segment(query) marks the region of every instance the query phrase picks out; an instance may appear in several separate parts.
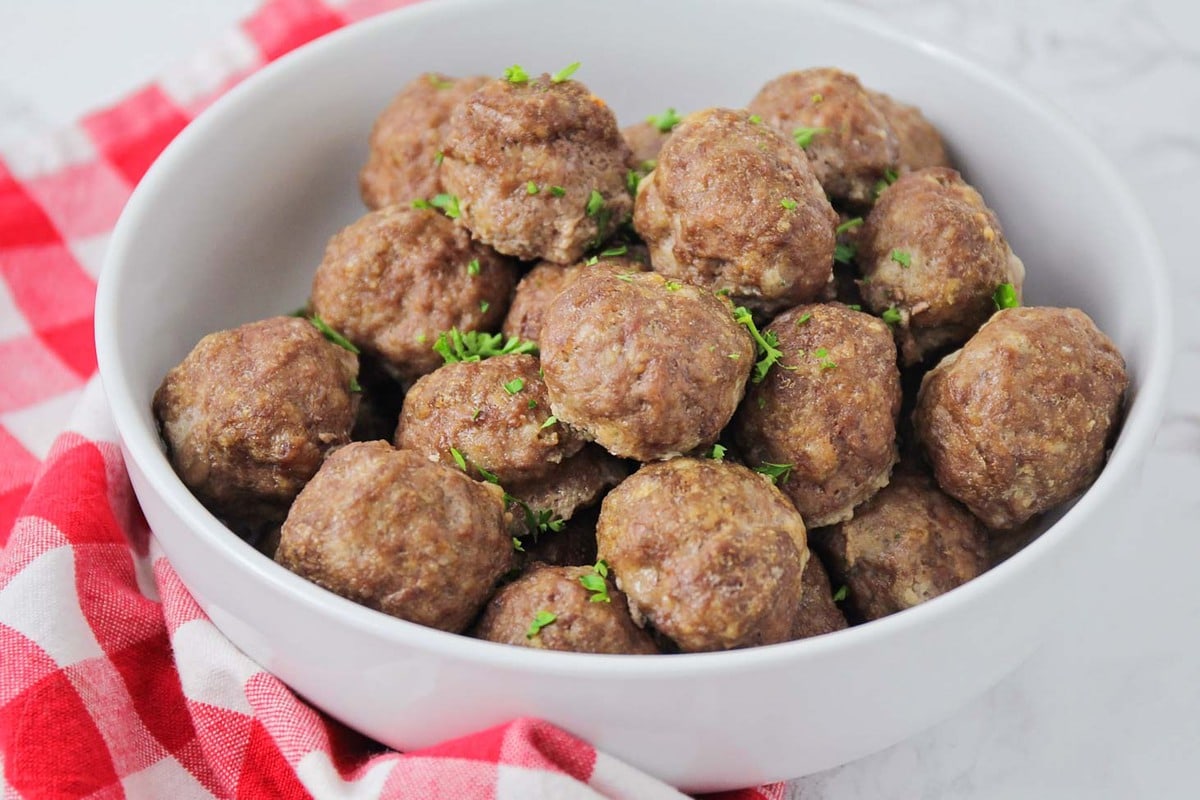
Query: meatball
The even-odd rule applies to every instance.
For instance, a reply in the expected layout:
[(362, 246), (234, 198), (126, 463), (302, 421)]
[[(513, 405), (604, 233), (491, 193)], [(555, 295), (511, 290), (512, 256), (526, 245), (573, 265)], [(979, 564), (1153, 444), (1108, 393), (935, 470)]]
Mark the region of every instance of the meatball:
[(777, 317), (767, 330), (776, 334), (783, 356), (781, 364), (772, 368), (764, 381), (751, 387), (734, 423), (734, 436), (748, 464), (788, 465), (790, 473), (781, 477), (781, 487), (812, 528), (851, 518), (855, 508), (888, 482), (890, 471), (897, 459), (896, 420), (902, 398), (894, 342), (886, 324), (874, 317), (836, 304), (799, 306)]
[(860, 285), (866, 305), (878, 314), (891, 309), (898, 319), (895, 330), (904, 364), (914, 364), (936, 349), (963, 344), (995, 310), (993, 296), (1000, 284), (1012, 284), (1019, 298), (1024, 276), (1023, 263), (1012, 253), (996, 215), (954, 169), (933, 168), (907, 174), (883, 192), (864, 224), (857, 259), (864, 278)]
[(868, 90), (869, 99), (884, 116), (895, 134), (899, 145), (898, 172), (908, 172), (930, 167), (952, 167), (941, 136), (935, 127), (929, 122), (918, 108), (899, 102), (885, 93)]
[(735, 301), (766, 314), (821, 296), (831, 282), (837, 218), (803, 153), (791, 140), (739, 110), (711, 109), (688, 116), (676, 129), (660, 152), (656, 168), (639, 183), (633, 224), (648, 246), (655, 271), (714, 290), (727, 290)]
[(205, 506), (246, 535), (282, 522), (293, 499), (319, 468), (329, 448), (349, 442), (359, 400), (354, 390), (359, 361), (353, 353), (326, 340), (308, 320), (294, 317), (276, 317), (205, 336), (179, 365), (168, 371), (151, 404), (172, 465), (184, 483)]
[(1078, 309), (1014, 308), (997, 312), (963, 348), (942, 360), (922, 381), (914, 417), (915, 433), (942, 489), (960, 501), (991, 528), (1015, 528), (1036, 515), (1076, 496), (1092, 483), (1104, 465), (1107, 444), (1117, 425), (1128, 380), (1122, 355), (1087, 315)]
[(611, 568), (618, 586), (626, 593), (636, 621), (646, 620), (685, 652), (721, 650), (787, 641), (795, 635), (802, 594), (802, 573), (809, 557), (804, 522), (789, 501), (765, 478), (740, 465), (706, 459), (682, 458), (646, 465), (611, 492), (603, 501), (596, 534), (599, 554)]
[[(624, 654), (654, 654), (658, 651), (649, 635), (633, 623), (624, 594), (592, 566), (555, 566), (535, 564), (517, 580), (501, 588), (488, 604), (474, 631), (476, 637), (495, 642), (542, 649), (589, 653)], [(593, 591), (581, 584), (581, 578), (603, 586), (603, 591)], [(597, 597), (608, 597), (606, 601), (593, 601)]]
[(802, 592), (799, 610), (792, 638), (797, 639), (806, 638), (845, 629), (848, 625), (845, 616), (834, 600), (828, 575), (820, 558), (815, 553), (811, 553), (802, 574)]
[[(589, 444), (576, 454), (566, 459), (545, 476), (521, 482), (515, 482), (505, 485), (510, 494), (521, 501), (534, 513), (548, 514), (551, 519), (570, 520), (579, 509), (591, 506), (598, 502), (605, 491), (621, 482), (630, 473), (625, 462), (614, 457), (598, 446)], [(511, 528), (513, 535), (520, 536), (533, 532), (524, 514), (515, 514)]]
[(623, 275), (593, 274), (581, 279), (561, 292), (549, 308), (541, 334), (542, 362), (551, 406), (558, 419), (578, 428), (614, 455), (641, 460), (665, 459), (714, 442), (741, 400), (754, 355), (753, 342), (746, 330), (734, 320), (728, 302), (701, 288), (668, 280), (653, 272)]
[(454, 467), (461, 457), (477, 476), (491, 475), (507, 488), (511, 482), (528, 481), (548, 476), (561, 467), (563, 461), (583, 448), (584, 440), (568, 427), (551, 419), (551, 410), (537, 357), (517, 354), (446, 365), (419, 379), (406, 394), (395, 437), (396, 447), (418, 452), (430, 460)]
[(504, 504), (500, 487), (474, 481), (460, 471), (432, 463), (419, 454), (395, 450), (384, 441), (350, 444), (333, 452), (296, 500), (282, 528), (276, 561), (296, 574), (353, 601), (412, 622), (452, 632), (464, 630), (486, 602), (496, 583), (515, 563), (511, 539), (506, 530)]
[(467, 233), (438, 211), (392, 206), (368, 214), (332, 237), (314, 277), (311, 302), (315, 312), (385, 367), (397, 379), (408, 382), (438, 367), (443, 359), (432, 348), (439, 334), (452, 328), (464, 330), (493, 330), (500, 325), (517, 278), (517, 264), (472, 241)]
[(445, 136), (442, 179), (447, 191), (457, 196), (461, 224), (470, 230), (475, 238), (510, 256), (568, 264), (577, 261), (589, 247), (601, 244), (629, 214), (633, 203), (626, 189), (626, 173), (631, 156), (611, 110), (576, 80), (553, 82), (548, 74), (519, 83), (504, 79), (489, 81), (453, 111)]
[(646, 271), (648, 259), (641, 259), (642, 253), (634, 251), (620, 255), (607, 257), (597, 257), (596, 263), (590, 263), (592, 259), (566, 267), (550, 262), (541, 262), (526, 274), (519, 282), (501, 331), (507, 335), (538, 343), (546, 311), (551, 303), (563, 289), (585, 276), (602, 271), (612, 275)]
[(437, 73), (426, 73), (415, 78), (400, 91), (377, 119), (370, 133), (368, 158), (359, 175), (360, 191), (364, 202), (371, 210), (394, 204), (405, 204), (417, 198), (430, 198), (443, 191), (439, 171), (445, 126), (454, 107), (489, 79), (481, 76), (456, 79)]
[(978, 576), (988, 568), (987, 537), (982, 525), (966, 509), (940, 491), (930, 476), (914, 469), (898, 469), (890, 484), (858, 509), (853, 519), (813, 533), (813, 544), (825, 558), (835, 579), (848, 587), (847, 601), (858, 618), (872, 620), (906, 609), (946, 592)]
[(900, 157), (900, 144), (884, 112), (872, 102), (872, 97), (856, 76), (834, 68), (813, 68), (785, 74), (767, 83), (749, 103), (748, 110), (789, 137), (793, 136), (804, 147), (820, 185), (836, 201), (858, 207), (870, 206), (874, 198), (876, 184), (897, 167)]
[(648, 169), (652, 169), (651, 163), (656, 160), (663, 145), (671, 135), (671, 127), (664, 131), (652, 118), (623, 128), (621, 132), (632, 154), (631, 163), (636, 169), (644, 166)]

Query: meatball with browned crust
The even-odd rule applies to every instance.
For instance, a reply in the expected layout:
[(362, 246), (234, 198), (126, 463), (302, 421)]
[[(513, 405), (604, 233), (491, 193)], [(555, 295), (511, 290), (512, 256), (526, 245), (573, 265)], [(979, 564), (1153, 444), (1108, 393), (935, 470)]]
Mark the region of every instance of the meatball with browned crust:
[(619, 255), (603, 256), (602, 254), (570, 266), (566, 266), (543, 261), (523, 276), (518, 285), (501, 330), (508, 336), (538, 343), (546, 311), (561, 291), (583, 277), (604, 272), (615, 275), (619, 274), (645, 271), (649, 269), (648, 258), (642, 249), (625, 247), (626, 252)]
[[(544, 476), (505, 484), (506, 491), (521, 501), (534, 513), (548, 513), (550, 519), (571, 520), (578, 510), (589, 507), (599, 502), (605, 491), (621, 482), (630, 472), (625, 461), (616, 458), (597, 445), (589, 444), (577, 453), (564, 460)], [(533, 532), (525, 514), (514, 510), (511, 530), (516, 537)]]
[(898, 320), (895, 331), (905, 364), (914, 364), (936, 350), (963, 344), (995, 310), (993, 295), (1001, 284), (1012, 284), (1019, 299), (1024, 276), (1024, 266), (1011, 250), (995, 213), (986, 205), (982, 197), (952, 169), (930, 168), (905, 175), (883, 192), (862, 229), (857, 259), (863, 278), (860, 285), (865, 302), (876, 314), (892, 309)]
[(644, 461), (669, 458), (714, 442), (740, 402), (755, 353), (748, 332), (734, 320), (728, 301), (696, 286), (667, 280), (655, 273), (589, 275), (566, 288), (552, 303), (541, 332), (541, 355), (551, 406), (558, 419), (578, 428), (614, 455)]
[(885, 93), (867, 90), (871, 101), (883, 114), (896, 136), (899, 146), (897, 171), (902, 173), (932, 167), (952, 167), (940, 133), (917, 107), (901, 103)]
[(828, 574), (821, 560), (816, 553), (811, 553), (802, 575), (802, 595), (795, 628), (793, 634), (794, 639), (807, 638), (844, 629), (848, 626), (845, 616), (834, 599)]
[(618, 586), (627, 594), (635, 621), (646, 620), (685, 652), (722, 650), (788, 641), (795, 635), (802, 594), (802, 574), (809, 556), (804, 522), (789, 501), (765, 478), (739, 465), (707, 459), (680, 458), (644, 466), (604, 499), (597, 530), (598, 553), (611, 569)]
[(813, 543), (829, 565), (831, 576), (848, 587), (847, 602), (859, 619), (872, 620), (906, 609), (946, 592), (982, 574), (988, 568), (987, 537), (983, 526), (965, 508), (942, 492), (928, 474), (915, 468), (898, 469), (890, 484), (856, 510), (854, 518), (827, 529), (813, 531)]
[(711, 109), (690, 115), (676, 128), (660, 153), (656, 168), (639, 184), (633, 226), (648, 245), (654, 270), (668, 276), (729, 294), (734, 301), (766, 314), (822, 296), (831, 282), (837, 217), (816, 179), (806, 157), (792, 141), (742, 111)]
[(505, 511), (501, 488), (472, 480), (462, 472), (433, 463), (417, 453), (395, 450), (385, 442), (353, 443), (333, 452), (296, 500), (284, 524), (275, 560), (295, 573), (350, 600), (412, 622), (452, 632), (463, 631), (487, 601), (496, 583), (515, 563), (512, 541), (505, 527)]
[[(535, 563), (517, 580), (500, 589), (488, 604), (472, 634), (478, 638), (501, 643), (543, 649), (587, 653), (624, 654), (656, 654), (658, 650), (649, 634), (633, 623), (624, 594), (613, 585), (610, 579), (591, 566), (556, 566)], [(593, 587), (604, 587), (591, 589), (584, 586), (581, 579)]]
[(782, 75), (767, 83), (749, 103), (748, 110), (803, 146), (821, 186), (836, 201), (858, 207), (868, 206), (873, 202), (876, 184), (899, 164), (900, 144), (886, 116), (872, 101), (871, 96), (856, 76), (834, 68), (813, 68)]
[(555, 82), (547, 75), (518, 82), (501, 78), (487, 83), (454, 109), (446, 133), (441, 177), (446, 190), (457, 197), (459, 221), (477, 239), (506, 254), (529, 260), (542, 259), (565, 264), (576, 262), (588, 248), (599, 245), (628, 217), (633, 205), (625, 186), (630, 153), (611, 110), (581, 83), (571, 80)]
[(585, 441), (567, 426), (554, 420), (536, 356), (515, 354), (445, 365), (416, 381), (405, 397), (395, 436), (396, 447), (417, 452), (429, 459), (453, 467), (463, 458), (472, 474), (493, 476), (503, 485), (542, 478), (560, 469), (563, 462), (582, 448)]
[(309, 321), (295, 317), (277, 317), (206, 335), (180, 364), (168, 372), (151, 403), (172, 465), (184, 483), (206, 507), (248, 536), (282, 522), (292, 501), (319, 468), (329, 448), (348, 443), (359, 401), (355, 391), (358, 360), (353, 353), (327, 340)]
[(1124, 360), (1109, 338), (1079, 309), (1041, 308), (1013, 308), (997, 312), (962, 349), (944, 358), (922, 381), (914, 417), (916, 436), (942, 489), (963, 503), (991, 528), (1010, 529), (1078, 495), (1094, 481), (1104, 464), (1107, 445), (1118, 424), (1128, 380)]
[(360, 191), (364, 202), (370, 210), (393, 204), (406, 204), (415, 199), (428, 199), (443, 191), (439, 176), (445, 127), (455, 106), (487, 81), (488, 77), (478, 76), (456, 79), (437, 73), (425, 73), (412, 80), (397, 94), (377, 119), (370, 133), (368, 158), (359, 175)]
[(812, 528), (851, 518), (855, 508), (884, 486), (897, 459), (896, 421), (902, 397), (894, 343), (887, 325), (873, 316), (836, 304), (799, 306), (777, 317), (766, 330), (776, 334), (783, 357), (762, 382), (750, 388), (734, 423), (734, 437), (748, 465), (775, 464), (788, 467), (780, 485)]
[(313, 282), (311, 303), (316, 312), (401, 381), (409, 382), (441, 365), (442, 357), (432, 348), (440, 334), (454, 327), (463, 330), (495, 330), (503, 320), (517, 276), (516, 263), (471, 240), (470, 235), (437, 210), (391, 206), (369, 213), (331, 238)]

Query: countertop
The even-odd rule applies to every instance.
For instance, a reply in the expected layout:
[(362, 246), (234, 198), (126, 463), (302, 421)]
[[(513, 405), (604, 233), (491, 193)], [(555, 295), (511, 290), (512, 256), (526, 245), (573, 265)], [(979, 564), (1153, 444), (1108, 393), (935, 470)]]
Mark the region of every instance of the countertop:
[[(1172, 272), (1178, 351), (1166, 419), (1145, 469), (1136, 530), (1098, 529), (1080, 555), (1103, 590), (1054, 613), (1056, 631), (1050, 642), (998, 686), (935, 728), (871, 757), (791, 783), (789, 795), (806, 800), (893, 800), (963, 798), (1184, 798), (1200, 794), (1200, 582), (1193, 576), (1200, 559), (1200, 330), (1200, 274), (1188, 244), (1200, 217), (1200, 4), (1185, 0), (1016, 0), (854, 0), (898, 28), (987, 65), (1048, 100), (1088, 133), (1114, 161), (1152, 220)], [(98, 3), (81, 0), (0, 0), (0, 144), (53, 130), (93, 108), (112, 102), (189, 55), (253, 8), (254, 0), (207, 0), (203, 3), (120, 0)], [(1013, 121), (1014, 146), (1020, 146), (1020, 121)]]

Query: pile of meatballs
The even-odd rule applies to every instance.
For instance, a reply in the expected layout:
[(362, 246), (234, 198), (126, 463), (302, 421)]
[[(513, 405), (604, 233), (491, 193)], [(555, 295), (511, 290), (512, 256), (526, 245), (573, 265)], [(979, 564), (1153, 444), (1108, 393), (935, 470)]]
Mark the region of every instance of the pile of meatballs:
[(1081, 494), (1098, 475), (1119, 424), (1128, 381), (1122, 355), (1084, 312), (1075, 309), (1021, 306), (1024, 269), (985, 199), (954, 169), (939, 132), (920, 112), (831, 67), (806, 69), (772, 79), (741, 109), (670, 110), (621, 130), (613, 111), (574, 76), (577, 65), (537, 77), (514, 65), (497, 78), (422, 74), (403, 88), (374, 124), (359, 186), (369, 212), (333, 236), (316, 271), (306, 309), (208, 335), (166, 376), (152, 403), (170, 461), (185, 484), (215, 515), (282, 566), (340, 596), (414, 623), (512, 645), (579, 652), (637, 654), (714, 651), (778, 643), (830, 632), (904, 610), (972, 579), (1028, 542), (1043, 514)]

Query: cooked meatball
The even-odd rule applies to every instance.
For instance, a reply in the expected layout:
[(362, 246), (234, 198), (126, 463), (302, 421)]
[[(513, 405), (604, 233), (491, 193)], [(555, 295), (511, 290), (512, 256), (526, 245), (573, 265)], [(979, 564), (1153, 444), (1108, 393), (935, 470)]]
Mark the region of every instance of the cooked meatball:
[(452, 328), (463, 330), (495, 330), (503, 319), (517, 276), (517, 265), (487, 247), (471, 241), (469, 234), (436, 210), (392, 206), (370, 213), (333, 236), (314, 278), (311, 301), (316, 313), (383, 365), (397, 379), (408, 382), (438, 367), (443, 359), (432, 349), (439, 334)]
[(844, 629), (848, 626), (845, 616), (834, 599), (828, 574), (820, 558), (815, 553), (811, 553), (802, 574), (802, 592), (799, 610), (792, 638), (797, 639), (806, 638)]
[(356, 355), (326, 340), (308, 320), (294, 317), (276, 317), (205, 336), (179, 365), (168, 371), (151, 404), (172, 465), (184, 483), (206, 507), (246, 535), (282, 521), (291, 502), (319, 468), (329, 448), (348, 442), (359, 399), (352, 389), (359, 368)]
[(439, 170), (445, 126), (454, 107), (489, 79), (481, 76), (456, 79), (437, 73), (426, 73), (415, 78), (400, 91), (377, 119), (370, 133), (368, 158), (359, 175), (360, 190), (364, 202), (371, 210), (394, 204), (406, 204), (415, 199), (429, 199), (442, 191)]
[(884, 116), (896, 135), (899, 146), (898, 171), (907, 172), (930, 167), (951, 167), (941, 135), (917, 107), (902, 103), (884, 93), (868, 90), (869, 99)]
[[(516, 581), (501, 588), (490, 601), (474, 631), (475, 637), (496, 642), (542, 649), (589, 653), (624, 654), (654, 654), (658, 651), (649, 635), (635, 624), (631, 618), (625, 596), (591, 566), (553, 566), (536, 563)], [(581, 579), (602, 582), (604, 593), (590, 591), (581, 584)], [(608, 601), (593, 602), (594, 596), (608, 596)]]
[(403, 619), (451, 632), (462, 632), (485, 604), (496, 583), (515, 563), (511, 539), (506, 530), (501, 488), (469, 479), (463, 472), (432, 463), (419, 454), (395, 450), (384, 441), (349, 444), (332, 453), (296, 500), (282, 528), (276, 561), (295, 573), (343, 597)]
[(748, 110), (789, 137), (794, 136), (803, 144), (816, 176), (824, 190), (836, 201), (855, 206), (869, 206), (874, 198), (876, 184), (898, 165), (900, 154), (900, 144), (886, 116), (875, 104), (856, 76), (834, 68), (812, 68), (785, 74), (767, 83), (749, 103)]
[(1014, 308), (997, 312), (962, 349), (946, 357), (923, 378), (914, 419), (916, 434), (940, 486), (993, 528), (1014, 528), (1036, 515), (1076, 496), (1092, 483), (1104, 465), (1107, 444), (1118, 423), (1128, 380), (1122, 355), (1087, 315), (1078, 309)]
[(597, 257), (596, 263), (589, 263), (591, 259), (569, 266), (565, 266), (543, 261), (530, 270), (519, 282), (507, 315), (501, 331), (507, 335), (530, 341), (538, 342), (546, 311), (551, 303), (563, 289), (585, 276), (603, 271), (613, 275), (626, 273), (647, 271), (649, 258), (642, 253), (627, 248), (627, 254), (607, 257)]
[(747, 331), (734, 320), (728, 302), (701, 288), (668, 280), (654, 272), (623, 275), (589, 275), (563, 290), (552, 303), (541, 332), (542, 362), (551, 405), (558, 419), (578, 428), (614, 455), (643, 461), (665, 459), (714, 442), (740, 402), (754, 355), (753, 343)]
[[(625, 462), (612, 456), (599, 446), (588, 444), (581, 450), (558, 465), (550, 472), (542, 477), (504, 484), (510, 494), (522, 501), (535, 513), (548, 513), (552, 519), (571, 520), (578, 509), (591, 506), (598, 502), (605, 491), (621, 482), (630, 472)], [(522, 508), (514, 512), (511, 530), (516, 537), (532, 532)]]
[(898, 469), (890, 484), (857, 509), (854, 518), (827, 529), (812, 532), (814, 545), (826, 559), (833, 579), (848, 586), (847, 603), (860, 619), (873, 620), (916, 605), (973, 579), (987, 569), (987, 536), (981, 524), (963, 507), (943, 493), (926, 473), (912, 469)]
[(476, 477), (490, 473), (506, 488), (512, 482), (535, 480), (555, 473), (565, 460), (583, 448), (584, 440), (567, 426), (551, 420), (551, 410), (537, 357), (517, 354), (446, 365), (419, 379), (406, 394), (395, 437), (396, 445), (453, 468), (458, 460), (451, 450), (456, 450)]
[(448, 192), (456, 196), (461, 214), (459, 221), (479, 240), (510, 256), (568, 264), (579, 260), (587, 248), (601, 244), (629, 214), (633, 205), (625, 185), (630, 153), (611, 110), (576, 80), (553, 82), (547, 74), (518, 84), (504, 79), (490, 81), (460, 104), (452, 113), (445, 137), (442, 181)]
[(646, 620), (686, 652), (721, 650), (787, 641), (795, 635), (802, 594), (802, 572), (809, 557), (804, 522), (788, 500), (764, 477), (738, 465), (706, 459), (681, 458), (644, 466), (610, 493), (603, 502), (597, 530), (598, 553), (610, 566), (618, 586), (627, 594), (635, 621)]
[(734, 423), (734, 436), (748, 465), (769, 464), (790, 465), (790, 474), (781, 479), (781, 487), (812, 528), (851, 518), (855, 508), (884, 486), (897, 459), (896, 423), (901, 397), (895, 347), (888, 326), (876, 317), (835, 304), (799, 306), (777, 317), (766, 330), (776, 333), (783, 357), (762, 382), (751, 387)]
[(633, 226), (648, 245), (655, 271), (714, 290), (727, 290), (734, 301), (766, 314), (818, 297), (830, 286), (837, 218), (803, 153), (792, 141), (766, 125), (752, 121), (746, 112), (711, 108), (691, 115), (676, 128), (660, 153), (656, 168), (639, 184)]
[(671, 129), (664, 131), (650, 120), (646, 120), (623, 128), (621, 132), (632, 153), (631, 163), (636, 169), (644, 166), (648, 169), (654, 168), (648, 163), (656, 160), (663, 145), (671, 135)]
[(866, 305), (878, 314), (892, 308), (899, 319), (895, 329), (904, 364), (914, 364), (935, 350), (964, 343), (994, 311), (993, 295), (1001, 284), (1013, 284), (1019, 298), (1025, 269), (1010, 248), (995, 213), (985, 205), (983, 198), (952, 169), (930, 168), (903, 176), (883, 192), (864, 224), (857, 259), (864, 278), (860, 285)]

